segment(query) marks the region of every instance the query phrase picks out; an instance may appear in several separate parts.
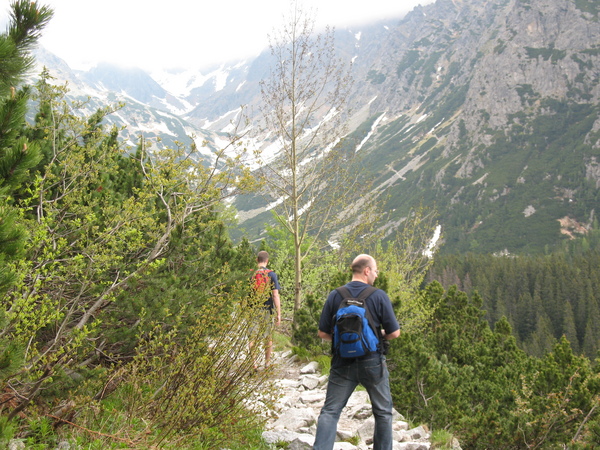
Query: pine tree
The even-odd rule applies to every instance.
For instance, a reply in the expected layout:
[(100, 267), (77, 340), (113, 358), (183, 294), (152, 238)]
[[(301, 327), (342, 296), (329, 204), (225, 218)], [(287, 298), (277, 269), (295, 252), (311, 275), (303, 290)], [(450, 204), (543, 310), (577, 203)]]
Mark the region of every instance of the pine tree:
[(580, 347), (577, 335), (574, 318), (573, 309), (570, 302), (566, 302), (564, 307), (563, 324), (563, 334), (570, 343), (574, 353), (579, 353)]
[(28, 170), (40, 161), (38, 147), (23, 136), (29, 89), (19, 85), (33, 64), (33, 59), (30, 55), (30, 51), (40, 36), (40, 32), (52, 17), (52, 10), (47, 7), (41, 7), (35, 2), (21, 0), (12, 4), (11, 21), (6, 32), (0, 36), (0, 295), (11, 285), (14, 276), (8, 268), (7, 263), (10, 259), (18, 258), (21, 254), (26, 231), (19, 225), (19, 212), (13, 205), (12, 194), (20, 185), (27, 175)]
[(597, 355), (599, 349), (598, 346), (596, 337), (595, 337), (593, 329), (594, 329), (593, 320), (589, 319), (586, 326), (585, 331), (582, 347), (582, 354), (586, 356), (591, 359), (594, 359)]
[(533, 356), (541, 357), (551, 350), (556, 341), (553, 335), (551, 322), (548, 316), (545, 312), (541, 312), (538, 316), (537, 321), (536, 328), (532, 335), (522, 344), (527, 353)]

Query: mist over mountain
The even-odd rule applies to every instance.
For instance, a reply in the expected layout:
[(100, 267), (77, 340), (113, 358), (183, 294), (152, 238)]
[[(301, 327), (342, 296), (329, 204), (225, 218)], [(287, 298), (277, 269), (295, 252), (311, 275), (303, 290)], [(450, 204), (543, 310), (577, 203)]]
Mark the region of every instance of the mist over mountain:
[[(348, 137), (362, 161), (363, 177), (373, 183), (373, 199), (386, 199), (381, 226), (397, 223), (419, 204), (436, 209), (442, 229), (445, 252), (542, 252), (566, 239), (582, 237), (597, 224), (595, 215), (600, 203), (600, 120), (599, 115), (600, 40), (599, 3), (591, 0), (439, 0), (431, 5), (417, 7), (403, 18), (336, 31), (337, 52), (352, 63), (354, 81)], [(259, 81), (268, 75), (271, 58), (269, 51), (251, 60), (224, 64), (206, 72), (152, 73), (104, 65), (87, 72), (72, 72), (64, 62), (42, 50), (37, 55), (38, 64), (47, 66), (55, 77), (68, 81), (73, 98), (90, 97), (90, 110), (108, 102), (125, 101), (127, 106), (114, 117), (115, 123), (128, 126), (124, 136), (134, 146), (138, 135), (163, 138), (163, 142), (207, 140), (206, 155), (223, 144), (231, 122), (239, 116), (242, 104), (255, 111), (261, 102)], [(251, 238), (259, 237), (265, 222), (273, 220), (262, 196), (238, 198), (239, 224)]]

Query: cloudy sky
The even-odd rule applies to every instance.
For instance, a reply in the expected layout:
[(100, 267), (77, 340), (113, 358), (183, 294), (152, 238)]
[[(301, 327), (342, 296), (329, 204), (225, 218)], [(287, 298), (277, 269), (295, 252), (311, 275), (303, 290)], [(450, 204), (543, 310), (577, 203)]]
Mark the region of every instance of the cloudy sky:
[[(135, 66), (150, 70), (171, 68), (204, 67), (227, 60), (254, 56), (268, 45), (267, 34), (282, 24), (284, 15), (291, 8), (288, 0), (95, 0), (37, 0), (42, 4), (50, 6), (55, 10), (54, 17), (44, 32), (41, 43), (45, 48), (65, 60), (72, 68), (83, 69), (99, 61), (107, 61), (127, 66)], [(334, 26), (354, 25), (391, 17), (400, 17), (417, 4), (428, 4), (434, 0), (303, 0), (304, 9), (315, 8), (317, 26), (326, 24)], [(0, 23), (4, 32), (11, 0), (0, 0)]]

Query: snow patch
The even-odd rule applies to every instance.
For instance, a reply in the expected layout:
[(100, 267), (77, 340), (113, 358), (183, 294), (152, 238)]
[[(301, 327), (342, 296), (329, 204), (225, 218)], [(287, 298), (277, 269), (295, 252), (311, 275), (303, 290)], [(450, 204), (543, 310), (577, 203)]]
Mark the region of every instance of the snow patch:
[[(208, 129), (213, 125), (218, 122), (225, 119), (228, 116), (232, 115), (233, 117), (237, 117), (241, 111), (242, 107), (240, 107), (233, 110), (231, 110), (225, 113), (218, 118), (213, 121), (207, 121), (203, 124), (203, 128)], [(225, 129), (221, 131), (225, 131)], [(227, 128), (228, 126), (224, 127)]]
[(357, 147), (355, 151), (356, 152), (360, 151), (364, 145), (369, 139), (372, 135), (374, 131), (377, 127), (386, 114), (382, 113), (375, 121), (372, 125), (370, 130), (369, 132)]
[(283, 197), (269, 204), (265, 209), (267, 211), (268, 211), (283, 203), (284, 202), (284, 198)]
[[(305, 205), (299, 209), (298, 214), (300, 216), (310, 208), (310, 207), (313, 203), (314, 199), (312, 200), (311, 200)], [(291, 216), (289, 219), (290, 223), (291, 222), (293, 218)]]
[(433, 127), (429, 132), (428, 134), (432, 134), (438, 126), (444, 122), (445, 118), (442, 119), (442, 120), (435, 125)]
[(441, 225), (437, 225), (434, 231), (434, 234), (428, 245), (426, 249), (423, 253), (426, 256), (430, 258), (433, 256), (436, 245), (441, 235)]
[(168, 127), (166, 123), (162, 122), (156, 123), (145, 123), (137, 126), (138, 129), (143, 132), (159, 133), (166, 134), (173, 136), (177, 135), (171, 131)]
[(189, 96), (192, 90), (204, 86), (208, 81), (213, 80), (216, 91), (222, 90), (225, 86), (230, 70), (223, 65), (217, 69), (207, 74), (202, 73), (192, 69), (176, 73), (165, 71), (159, 71), (151, 73), (151, 77), (166, 90), (177, 97), (185, 97)]
[(229, 71), (218, 71), (214, 77), (215, 79), (215, 92), (217, 92), (223, 89), (226, 85), (227, 79), (229, 75)]
[(527, 206), (523, 212), (523, 213), (525, 217), (529, 217), (535, 213), (536, 211), (536, 210), (532, 205), (528, 205), (530, 206)]

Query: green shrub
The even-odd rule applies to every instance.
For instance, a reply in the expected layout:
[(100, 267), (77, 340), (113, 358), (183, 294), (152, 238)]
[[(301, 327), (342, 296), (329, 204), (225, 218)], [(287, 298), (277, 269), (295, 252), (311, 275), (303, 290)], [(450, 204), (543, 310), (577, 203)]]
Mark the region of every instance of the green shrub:
[(28, 436), (26, 440), (28, 448), (51, 448), (57, 443), (57, 437), (53, 426), (49, 418), (45, 417), (41, 417), (30, 420), (28, 428)]
[(311, 353), (306, 349), (302, 347), (294, 346), (292, 350), (293, 354), (297, 356), (302, 360), (307, 361), (312, 357)]
[[(100, 436), (106, 446), (136, 443), (138, 447), (149, 448), (153, 447), (168, 448), (171, 443), (178, 443), (172, 448), (246, 448), (242, 441), (262, 428), (266, 419), (264, 411), (275, 399), (271, 383), (272, 369), (253, 371), (254, 364), (264, 357), (266, 321), (258, 319), (264, 315), (264, 309), (235, 301), (233, 294), (221, 293), (197, 309), (194, 322), (187, 318), (183, 327), (181, 318), (174, 317), (167, 328), (161, 323), (152, 327), (144, 326), (148, 332), (140, 337), (133, 361), (110, 373), (101, 388), (88, 386), (88, 402), (81, 396), (78, 425), (93, 431), (89, 438), (96, 440)], [(89, 400), (98, 391), (102, 392), (101, 400), (93, 401)], [(258, 449), (261, 440), (255, 439)]]
[(357, 434), (356, 434), (344, 440), (344, 442), (347, 442), (357, 447), (360, 442), (360, 436)]
[(9, 421), (7, 417), (3, 416), (5, 417), (0, 417), (0, 448), (4, 448), (5, 445), (8, 446), (8, 442), (13, 439), (18, 429), (18, 427), (14, 421)]
[(431, 434), (431, 440), (432, 449), (449, 449), (453, 448), (452, 445), (454, 437), (453, 434), (446, 430), (434, 430)]
[(315, 358), (318, 363), (322, 374), (324, 375), (328, 375), (330, 371), (331, 367), (331, 359), (329, 356), (323, 355), (319, 355)]

